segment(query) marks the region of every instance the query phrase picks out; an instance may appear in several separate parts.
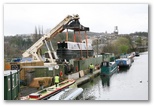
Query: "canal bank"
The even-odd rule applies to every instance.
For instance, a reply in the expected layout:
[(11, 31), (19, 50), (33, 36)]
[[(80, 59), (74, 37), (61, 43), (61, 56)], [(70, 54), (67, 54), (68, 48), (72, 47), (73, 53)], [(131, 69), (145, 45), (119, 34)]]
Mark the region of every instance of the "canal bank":
[(88, 82), (93, 79), (99, 75), (100, 75), (100, 68), (99, 70), (95, 70), (92, 75), (91, 73), (90, 73), (76, 80), (77, 86), (80, 86)]

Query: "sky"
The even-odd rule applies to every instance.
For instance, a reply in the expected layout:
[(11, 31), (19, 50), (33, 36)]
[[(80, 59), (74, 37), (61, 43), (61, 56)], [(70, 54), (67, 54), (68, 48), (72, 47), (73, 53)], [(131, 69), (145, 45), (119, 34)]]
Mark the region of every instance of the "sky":
[(89, 27), (91, 32), (105, 32), (112, 33), (114, 30), (115, 26), (118, 26), (119, 34), (127, 34), (141, 31), (141, 32), (145, 31), (146, 33), (148, 30), (148, 4), (145, 3), (141, 4), (110, 4), (97, 3), (91, 4), (78, 3), (76, 4), (71, 3), (67, 4), (66, 3), (62, 4), (57, 4), (54, 3), (50, 4), (4, 4), (4, 36), (10, 35), (21, 34), (28, 34), (35, 33), (35, 26), (38, 27), (43, 27), (43, 32), (47, 34), (47, 29), (50, 30), (53, 28), (60, 22), (68, 15), (78, 14), (80, 17), (80, 23), (84, 26)]

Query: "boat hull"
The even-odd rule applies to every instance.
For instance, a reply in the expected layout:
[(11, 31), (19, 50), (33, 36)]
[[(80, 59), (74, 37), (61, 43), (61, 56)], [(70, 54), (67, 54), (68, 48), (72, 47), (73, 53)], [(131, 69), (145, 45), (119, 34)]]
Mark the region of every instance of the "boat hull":
[(57, 50), (57, 54), (60, 59), (67, 59), (68, 60), (76, 58), (87, 57), (92, 57), (94, 52), (93, 50), (74, 50), (64, 49), (62, 48)]
[(72, 59), (85, 57), (89, 57), (93, 56), (94, 50), (92, 49), (92, 45), (88, 43), (75, 42), (65, 41), (63, 42), (58, 42), (57, 45), (58, 45), (57, 54), (60, 60), (61, 58), (62, 60), (64, 59), (68, 60)]

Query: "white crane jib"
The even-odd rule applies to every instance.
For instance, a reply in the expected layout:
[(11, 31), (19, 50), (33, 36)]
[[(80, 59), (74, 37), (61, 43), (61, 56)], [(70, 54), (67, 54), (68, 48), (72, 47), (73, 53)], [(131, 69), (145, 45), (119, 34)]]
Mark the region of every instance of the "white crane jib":
[[(48, 50), (49, 58), (48, 60), (51, 62), (49, 63), (56, 64), (55, 59), (59, 59), (58, 58), (55, 51), (54, 50), (52, 46), (51, 39), (52, 41), (52, 38), (56, 36), (56, 35), (66, 29), (63, 27), (71, 22), (71, 21), (79, 19), (79, 16), (78, 15), (74, 15), (74, 16), (69, 15), (65, 18), (63, 19), (65, 20), (63, 20), (55, 27), (47, 34), (46, 34), (43, 36), (35, 43), (21, 55), (24, 57), (32, 57), (33, 61), (43, 61), (43, 59), (40, 53), (40, 50), (41, 48), (44, 44), (45, 43)], [(53, 60), (53, 55), (52, 57), (51, 52), (49, 48), (47, 42), (50, 41), (50, 45), (52, 49), (54, 57), (56, 58), (54, 59)]]

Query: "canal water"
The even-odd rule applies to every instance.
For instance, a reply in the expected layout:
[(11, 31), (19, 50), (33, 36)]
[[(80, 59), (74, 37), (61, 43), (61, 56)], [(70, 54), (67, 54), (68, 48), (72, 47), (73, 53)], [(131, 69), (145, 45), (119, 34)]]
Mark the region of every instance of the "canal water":
[(145, 53), (140, 53), (140, 56), (138, 57), (134, 57), (134, 61), (129, 69), (119, 69), (119, 71), (111, 76), (112, 77), (103, 77), (99, 76), (95, 78), (89, 82), (81, 86), (84, 89), (83, 94), (83, 100), (148, 100), (148, 82), (149, 84), (148, 77), (148, 52), (143, 52)]

